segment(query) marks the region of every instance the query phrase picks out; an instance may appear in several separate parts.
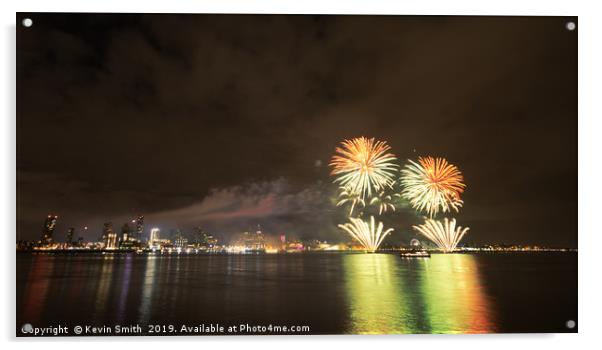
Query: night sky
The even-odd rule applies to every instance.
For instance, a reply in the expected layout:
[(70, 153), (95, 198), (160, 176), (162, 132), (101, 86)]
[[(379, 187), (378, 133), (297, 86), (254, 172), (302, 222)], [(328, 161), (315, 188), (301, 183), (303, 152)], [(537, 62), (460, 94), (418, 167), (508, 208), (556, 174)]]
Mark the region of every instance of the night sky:
[[(146, 233), (154, 226), (163, 232), (200, 226), (226, 240), (234, 233), (261, 225), (266, 233), (341, 241), (349, 240), (335, 225), (344, 222), (345, 210), (334, 206), (335, 188), (327, 165), (336, 145), (344, 139), (365, 135), (387, 141), (401, 164), (422, 155), (443, 156), (462, 170), (467, 185), (463, 207), (455, 216), (460, 225), (470, 227), (465, 243), (511, 243), (577, 247), (577, 31), (567, 31), (563, 17), (455, 17), (224, 15), (17, 14), (17, 24), (25, 17), (33, 18), (33, 27), (17, 27), (17, 173), (18, 239), (39, 239), (47, 213), (59, 214), (55, 239), (63, 241), (69, 226), (86, 239), (98, 239), (104, 222), (112, 221), (116, 231), (138, 214), (145, 215)], [(421, 217), (408, 207), (382, 219), (396, 229), (388, 241), (397, 245), (417, 236), (410, 226), (421, 222)]]

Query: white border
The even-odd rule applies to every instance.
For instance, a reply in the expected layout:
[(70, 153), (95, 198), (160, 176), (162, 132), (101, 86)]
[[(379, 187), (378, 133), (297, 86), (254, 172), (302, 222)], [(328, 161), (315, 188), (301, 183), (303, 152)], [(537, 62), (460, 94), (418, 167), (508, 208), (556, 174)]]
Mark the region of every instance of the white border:
[[(3, 167), (0, 176), (2, 205), (0, 215), (3, 249), (3, 286), (0, 290), (4, 315), (0, 319), (0, 330), (4, 346), (25, 348), (44, 347), (67, 349), (81, 349), (82, 345), (97, 350), (121, 341), (126, 346), (133, 346), (135, 341), (145, 341), (144, 347), (161, 348), (172, 342), (177, 346), (186, 346), (192, 341), (196, 347), (222, 347), (306, 349), (324, 341), (324, 346), (360, 348), (373, 345), (383, 348), (406, 347), (461, 349), (481, 348), (506, 350), (510, 347), (543, 347), (550, 349), (589, 348), (600, 342), (597, 336), (601, 312), (600, 258), (596, 253), (596, 247), (602, 247), (602, 230), (597, 226), (602, 190), (600, 185), (602, 138), (601, 117), (602, 83), (600, 66), (602, 62), (601, 39), (602, 12), (596, 2), (556, 1), (502, 0), (494, 4), (488, 1), (417, 1), (299, 0), (295, 1), (275, 0), (220, 0), (210, 1), (200, 0), (138, 1), (112, 0), (84, 1), (71, 0), (35, 1), (22, 0), (15, 4), (5, 1), (0, 2), (2, 23), (1, 67), (3, 80), (0, 86), (0, 105), (3, 110), (0, 127), (2, 133), (0, 159)], [(15, 14), (17, 12), (98, 12), (199, 13), (333, 13), (356, 14), (421, 14), (444, 15), (541, 15), (578, 16), (579, 54), (579, 301), (579, 335), (511, 335), (443, 336), (375, 336), (231, 337), (227, 338), (203, 337), (126, 339), (104, 338), (99, 342), (88, 343), (91, 339), (39, 341), (17, 341), (13, 338), (15, 317), (14, 298), (15, 166), (15, 38)]]

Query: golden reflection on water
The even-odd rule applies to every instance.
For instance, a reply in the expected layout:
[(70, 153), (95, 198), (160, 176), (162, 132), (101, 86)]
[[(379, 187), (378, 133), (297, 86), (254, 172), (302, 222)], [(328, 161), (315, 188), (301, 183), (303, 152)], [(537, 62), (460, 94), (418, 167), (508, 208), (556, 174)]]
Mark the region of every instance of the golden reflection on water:
[(143, 283), (143, 293), (139, 309), (139, 322), (146, 324), (150, 321), (151, 315), (151, 309), (153, 294), (154, 287), (156, 278), (156, 267), (158, 259), (157, 257), (150, 255), (146, 258), (146, 265)]
[(42, 310), (45, 305), (50, 282), (50, 277), (54, 269), (54, 260), (45, 256), (41, 256), (36, 259), (34, 259), (27, 278), (27, 286), (25, 290), (23, 312), (25, 320), (26, 319), (31, 323), (37, 323), (41, 315), (40, 310)]
[(494, 331), (491, 308), (479, 279), (478, 266), (474, 256), (466, 254), (435, 254), (429, 259), (403, 259), (394, 254), (349, 254), (344, 257), (343, 264), (350, 323), (347, 333), (360, 334), (424, 333), (474, 333)]
[(98, 286), (96, 290), (95, 305), (95, 311), (96, 315), (102, 314), (105, 312), (109, 295), (109, 291), (112, 283), (114, 262), (114, 256), (104, 256), (101, 271), (98, 277)]
[(408, 314), (406, 305), (402, 293), (402, 285), (397, 277), (397, 265), (395, 260), (396, 256), (389, 254), (349, 254), (344, 257), (344, 268), (346, 280), (347, 297), (349, 302), (350, 324), (351, 328), (349, 333), (363, 334), (407, 333), (411, 331), (407, 328), (411, 328), (404, 316)]
[(430, 324), (430, 333), (488, 333), (495, 332), (492, 308), (480, 280), (477, 261), (473, 255), (465, 254), (436, 254), (425, 264), (426, 268), (422, 276), (420, 286), (425, 302), (424, 302), (427, 318)]

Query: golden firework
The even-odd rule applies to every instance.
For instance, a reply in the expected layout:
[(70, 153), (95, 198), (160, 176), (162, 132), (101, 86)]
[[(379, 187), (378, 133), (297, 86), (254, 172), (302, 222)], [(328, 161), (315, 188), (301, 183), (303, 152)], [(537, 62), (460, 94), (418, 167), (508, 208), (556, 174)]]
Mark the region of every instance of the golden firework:
[(368, 252), (375, 252), (386, 236), (390, 234), (393, 230), (392, 228), (385, 230), (382, 222), (379, 222), (377, 226), (372, 215), (369, 222), (366, 222), (358, 218), (349, 218), (350, 222), (343, 225), (337, 225), (351, 235), (351, 237), (358, 241)]
[(340, 187), (339, 200), (336, 205), (338, 206), (342, 206), (346, 204), (351, 204), (349, 213), (349, 217), (353, 216), (353, 212), (355, 208), (360, 206), (365, 208), (365, 202), (358, 193), (353, 192), (352, 188), (348, 186), (349, 187)]
[(410, 160), (401, 172), (401, 183), (403, 187), (401, 194), (403, 198), (407, 199), (414, 208), (419, 211), (425, 211), (432, 219), (440, 210), (444, 213), (453, 210), (458, 211), (463, 203), (460, 197), (466, 186), (463, 182), (463, 175), (456, 166), (449, 163), (443, 158), (436, 158), (430, 157), (419, 157), (418, 163)]
[(372, 196), (373, 193), (391, 184), (394, 180), (395, 173), (398, 167), (394, 162), (396, 159), (392, 153), (388, 153), (390, 148), (385, 141), (377, 141), (373, 138), (360, 137), (349, 140), (342, 141), (342, 146), (336, 148), (336, 153), (332, 158), (330, 164), (333, 167), (331, 175), (337, 176), (335, 182), (348, 189), (353, 193), (358, 194), (362, 200)]
[(415, 229), (434, 243), (442, 250), (445, 252), (453, 252), (460, 241), (469, 229), (468, 227), (464, 228), (457, 226), (456, 228), (456, 219), (449, 220), (446, 218), (442, 221), (435, 220), (426, 218), (424, 224), (412, 227)]

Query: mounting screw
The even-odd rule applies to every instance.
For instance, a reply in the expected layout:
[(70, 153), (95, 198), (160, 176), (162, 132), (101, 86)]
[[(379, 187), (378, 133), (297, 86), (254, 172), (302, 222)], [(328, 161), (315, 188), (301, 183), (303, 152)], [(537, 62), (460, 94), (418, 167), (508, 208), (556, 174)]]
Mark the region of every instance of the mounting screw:
[(566, 23), (566, 29), (570, 31), (572, 31), (576, 29), (576, 24), (572, 21), (570, 21)]

